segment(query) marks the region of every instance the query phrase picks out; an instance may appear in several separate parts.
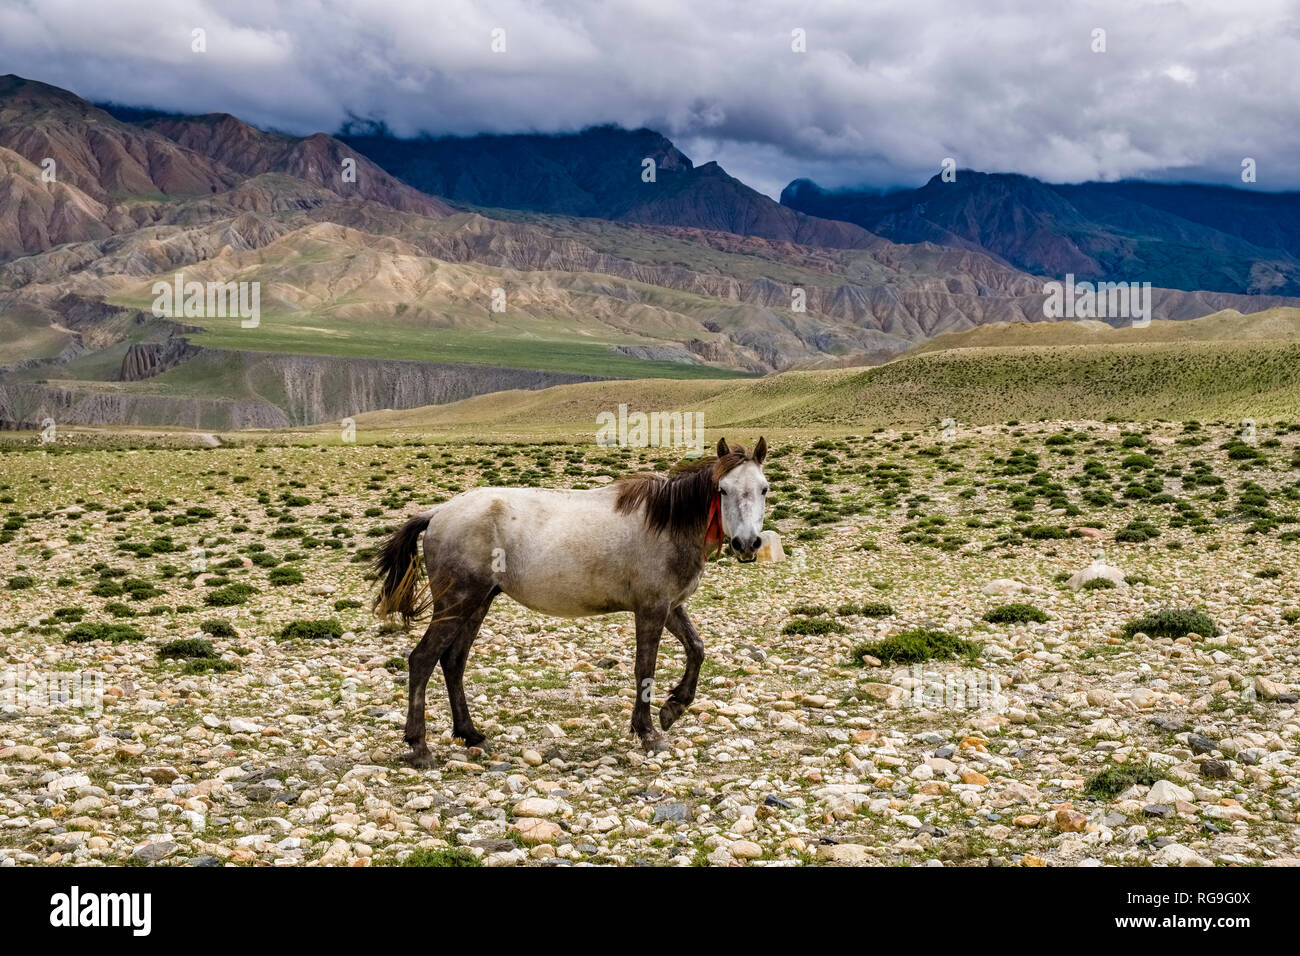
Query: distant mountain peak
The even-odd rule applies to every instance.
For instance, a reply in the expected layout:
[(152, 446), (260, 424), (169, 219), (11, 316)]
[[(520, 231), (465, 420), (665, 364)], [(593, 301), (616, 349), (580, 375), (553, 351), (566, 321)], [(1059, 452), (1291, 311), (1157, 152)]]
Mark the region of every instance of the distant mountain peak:
[(1252, 294), (1300, 296), (1300, 193), (1261, 193), (1224, 187), (1125, 181), (1109, 183), (1051, 184), (1023, 174), (959, 169), (951, 183), (937, 173), (919, 188), (883, 192), (860, 189), (825, 190), (806, 178), (792, 181), (781, 194), (781, 204), (807, 214), (851, 222), (899, 243), (929, 242), (982, 251), (1029, 273), (1059, 277), (1069, 273), (1090, 281), (1149, 281), (1157, 287)]

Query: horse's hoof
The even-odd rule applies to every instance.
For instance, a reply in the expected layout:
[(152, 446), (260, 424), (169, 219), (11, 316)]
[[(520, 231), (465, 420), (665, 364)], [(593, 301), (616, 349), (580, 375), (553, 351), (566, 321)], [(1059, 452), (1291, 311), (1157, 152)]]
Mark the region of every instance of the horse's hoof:
[(661, 753), (670, 750), (671, 746), (667, 738), (662, 735), (657, 733), (653, 733), (641, 737), (641, 743), (645, 750), (650, 753)]
[(660, 709), (659, 718), (661, 726), (665, 731), (669, 729), (684, 712), (684, 706), (677, 702), (670, 700)]
[(436, 761), (431, 752), (426, 748), (414, 749), (407, 753), (404, 759), (412, 766), (418, 769), (427, 769), (435, 766)]
[(456, 738), (462, 740), (466, 748), (473, 748), (480, 747), (486, 739), (485, 735), (476, 731), (472, 731), (465, 733), (455, 733)]

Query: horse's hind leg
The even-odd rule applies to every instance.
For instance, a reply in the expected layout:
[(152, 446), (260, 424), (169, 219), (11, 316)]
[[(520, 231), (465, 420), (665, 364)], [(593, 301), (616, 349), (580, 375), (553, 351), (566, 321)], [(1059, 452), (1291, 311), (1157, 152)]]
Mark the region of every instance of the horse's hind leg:
[(459, 634), (462, 624), (459, 618), (440, 620), (437, 615), (408, 659), (408, 680), (409, 706), (404, 738), (411, 748), (408, 758), (415, 766), (427, 766), (432, 761), (426, 738), (426, 717), (425, 712), (427, 683), (441, 656)]
[(440, 660), (447, 689), (453, 724), (453, 735), (463, 739), (467, 747), (479, 746), (486, 738), (473, 726), (463, 685), (463, 676), (469, 651), (478, 634), (480, 626), (498, 590), (494, 588), (469, 618), (463, 624), (455, 639), (444, 651)]
[(653, 696), (655, 671), (659, 645), (667, 614), (664, 608), (637, 610), (635, 615), (636, 635), (637, 642), (635, 664), (636, 693), (630, 729), (648, 749), (657, 750), (664, 749), (663, 738), (653, 727), (650, 715), (650, 702)]
[(686, 655), (686, 668), (680, 681), (673, 689), (659, 712), (660, 723), (665, 731), (681, 716), (694, 700), (700, 670), (704, 657), (704, 645), (683, 606), (679, 605), (670, 612), (666, 621), (666, 627), (681, 643)]

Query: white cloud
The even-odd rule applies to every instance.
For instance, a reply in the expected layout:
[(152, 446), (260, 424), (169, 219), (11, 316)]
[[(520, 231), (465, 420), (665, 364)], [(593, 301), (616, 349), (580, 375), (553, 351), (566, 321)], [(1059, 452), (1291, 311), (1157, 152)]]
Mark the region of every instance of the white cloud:
[[(9, 71), (69, 88), (88, 98), (190, 112), (227, 111), (253, 122), (302, 133), (336, 129), (347, 114), (382, 117), (401, 133), (567, 131), (602, 122), (656, 127), (680, 142), (697, 163), (718, 158), (729, 171), (773, 194), (794, 176), (810, 175), (826, 184), (915, 184), (933, 174), (949, 154), (965, 167), (1020, 172), (1055, 181), (1132, 176), (1198, 177), (1236, 183), (1243, 154), (1260, 159), (1260, 189), (1299, 188), (1300, 21), (1294, 0), (1164, 2), (1107, 0), (1065, 5), (983, 0), (940, 5), (842, 0), (797, 4), (760, 0), (607, 0), (601, 2), (502, 0), (391, 0), (331, 4), (315, 0), (108, 0), (89, 6), (79, 0), (12, 0), (0, 10), (0, 60)], [(208, 53), (190, 52), (190, 30), (207, 30)], [(807, 31), (807, 53), (791, 52), (790, 34), (796, 26)], [(491, 52), (491, 30), (505, 29), (507, 53)], [(1107, 52), (1092, 53), (1092, 30), (1106, 29)]]

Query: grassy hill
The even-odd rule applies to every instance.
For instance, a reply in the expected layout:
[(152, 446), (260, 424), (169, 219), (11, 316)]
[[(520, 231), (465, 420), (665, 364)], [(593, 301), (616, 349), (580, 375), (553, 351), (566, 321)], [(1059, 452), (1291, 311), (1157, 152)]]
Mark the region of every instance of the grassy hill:
[(1121, 345), (1158, 342), (1233, 341), (1271, 339), (1300, 339), (1300, 308), (1279, 307), (1247, 315), (1231, 308), (1189, 321), (1154, 320), (1145, 328), (1126, 326), (1116, 328), (1097, 320), (1084, 320), (1049, 322), (998, 322), (960, 332), (944, 333), (920, 344), (912, 350), (912, 354), (963, 348), (1086, 345)]
[(458, 434), (593, 434), (597, 415), (627, 402), (631, 410), (701, 412), (706, 429), (772, 427), (794, 429), (848, 430), (893, 425), (925, 426), (950, 417), (967, 424), (1044, 419), (1255, 419), (1261, 422), (1300, 416), (1300, 342), (1277, 340), (1219, 342), (1141, 342), (1112, 345), (1067, 345), (972, 348), (914, 354), (875, 368), (793, 372), (757, 380), (688, 382), (656, 380), (586, 383), (529, 392), (501, 392), (447, 405), (359, 416), (358, 427), (368, 430), (407, 429)]

